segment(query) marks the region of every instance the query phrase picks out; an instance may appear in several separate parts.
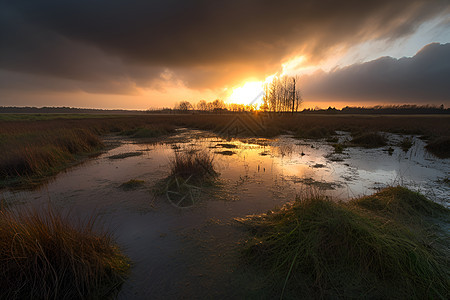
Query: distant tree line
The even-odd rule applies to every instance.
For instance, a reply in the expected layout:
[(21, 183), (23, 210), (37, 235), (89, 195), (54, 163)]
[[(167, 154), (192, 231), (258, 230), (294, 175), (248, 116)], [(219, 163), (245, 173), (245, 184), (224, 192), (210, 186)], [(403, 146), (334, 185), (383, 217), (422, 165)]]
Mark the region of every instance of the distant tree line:
[(340, 110), (333, 107), (329, 107), (328, 109), (304, 109), (302, 113), (319, 113), (334, 114), (450, 114), (450, 108), (445, 109), (443, 104), (439, 106), (429, 105), (413, 105), (407, 104), (405, 105), (388, 105), (384, 106), (380, 105), (371, 107), (354, 107), (346, 106)]
[(131, 110), (117, 109), (113, 110), (105, 109), (89, 109), (85, 108), (63, 107), (13, 107), (15, 106), (10, 107), (0, 106), (0, 113), (35, 113), (39, 114), (41, 113), (45, 114), (49, 113), (60, 114), (132, 114), (145, 113), (141, 110)]

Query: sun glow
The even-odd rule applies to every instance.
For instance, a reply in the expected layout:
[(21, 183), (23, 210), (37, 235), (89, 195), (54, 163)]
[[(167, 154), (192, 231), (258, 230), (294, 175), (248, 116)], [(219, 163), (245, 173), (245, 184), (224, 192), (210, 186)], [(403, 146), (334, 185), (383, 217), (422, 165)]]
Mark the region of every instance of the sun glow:
[(256, 105), (257, 109), (262, 103), (262, 99), (264, 94), (263, 83), (262, 81), (257, 81), (253, 82), (248, 82), (241, 86), (233, 89), (232, 94), (228, 97), (227, 102), (230, 103), (249, 105)]

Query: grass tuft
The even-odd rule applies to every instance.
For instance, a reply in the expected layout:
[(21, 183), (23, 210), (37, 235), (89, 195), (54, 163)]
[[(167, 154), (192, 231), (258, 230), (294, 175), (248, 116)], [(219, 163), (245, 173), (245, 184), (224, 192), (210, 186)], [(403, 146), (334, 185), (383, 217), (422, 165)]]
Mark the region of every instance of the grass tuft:
[(450, 158), (450, 137), (441, 137), (436, 139), (435, 139), (428, 143), (425, 148), (430, 152), (436, 156), (440, 158)]
[(122, 153), (114, 155), (108, 156), (109, 159), (122, 159), (130, 157), (140, 156), (143, 155), (143, 152), (125, 152), (127, 153)]
[(351, 140), (351, 144), (358, 146), (360, 146), (366, 148), (375, 148), (384, 146), (387, 144), (387, 140), (384, 136), (377, 133), (371, 132), (373, 133), (364, 133), (356, 136)]
[[(277, 211), (262, 215), (239, 220), (250, 229), (254, 237), (247, 245), (242, 256), (252, 265), (260, 267), (268, 273), (268, 282), (272, 288), (275, 296), (290, 298), (306, 297), (321, 298), (393, 298), (416, 299), (430, 298), (447, 299), (450, 284), (449, 273), (448, 247), (437, 248), (425, 229), (417, 231), (396, 215), (404, 216), (412, 212), (419, 218), (422, 214), (434, 216), (434, 211), (438, 211), (448, 219), (449, 211), (435, 204), (424, 213), (421, 209), (430, 204), (424, 197), (402, 188), (393, 188), (382, 191), (374, 196), (356, 200), (349, 203), (337, 203), (319, 195), (307, 198), (300, 198)], [(391, 212), (385, 216), (384, 210)]]
[(64, 216), (49, 207), (48, 209), (41, 211), (34, 210), (16, 211), (5, 209), (0, 210), (0, 299), (81, 299), (105, 298), (116, 292), (123, 282), (129, 268), (129, 261), (120, 251), (107, 233), (94, 231), (95, 217), (85, 222), (73, 223), (68, 216)]
[(316, 139), (327, 138), (337, 134), (334, 130), (324, 127), (311, 127), (313, 128), (306, 129), (302, 128), (298, 129), (295, 135), (297, 138)]
[(132, 179), (128, 181), (121, 184), (120, 187), (121, 188), (125, 190), (131, 190), (139, 188), (143, 186), (145, 182), (146, 181), (136, 179)]
[(401, 141), (400, 141), (398, 146), (401, 147), (404, 152), (407, 152), (413, 145), (413, 140), (410, 138), (405, 138)]
[(214, 169), (214, 163), (213, 165), (214, 158), (210, 152), (204, 151), (192, 151), (176, 152), (173, 158), (170, 162), (172, 176), (179, 176), (185, 179), (191, 177), (194, 179), (202, 179), (207, 177), (216, 175), (216, 171)]

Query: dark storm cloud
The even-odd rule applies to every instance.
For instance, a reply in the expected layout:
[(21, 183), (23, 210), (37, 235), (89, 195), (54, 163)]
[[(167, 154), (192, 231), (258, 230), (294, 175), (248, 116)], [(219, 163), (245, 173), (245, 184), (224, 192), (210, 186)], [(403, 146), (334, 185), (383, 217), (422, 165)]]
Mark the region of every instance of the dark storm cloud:
[(401, 103), (431, 103), (438, 104), (442, 102), (450, 105), (450, 44), (441, 45), (436, 43), (425, 46), (414, 57), (397, 59), (389, 57), (384, 57), (365, 63), (353, 65), (326, 73), (320, 73), (303, 78), (305, 97), (312, 97), (320, 99), (337, 99), (351, 101), (366, 100), (370, 99), (380, 101), (385, 101)]
[(126, 79), (133, 81), (138, 85), (150, 87), (160, 80), (162, 72), (168, 68), (192, 88), (214, 88), (227, 83), (234, 83), (249, 77), (272, 73), (279, 68), (280, 61), (294, 54), (307, 54), (314, 61), (320, 60), (332, 46), (343, 46), (373, 38), (393, 39), (412, 33), (421, 23), (449, 9), (447, 0), (435, 0), (317, 1), (258, 1), (254, 0), (206, 1), (163, 0), (153, 1), (130, 0), (126, 1), (98, 0), (56, 1), (25, 1), (15, 0), (0, 2), (0, 69), (58, 77), (85, 82), (99, 81), (105, 83)]

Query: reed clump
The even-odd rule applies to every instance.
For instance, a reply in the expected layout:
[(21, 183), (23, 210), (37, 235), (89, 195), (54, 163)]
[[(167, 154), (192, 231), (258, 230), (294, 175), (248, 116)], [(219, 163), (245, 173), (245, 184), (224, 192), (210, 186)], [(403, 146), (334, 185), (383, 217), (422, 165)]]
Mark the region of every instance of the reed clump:
[(173, 176), (179, 176), (185, 179), (190, 178), (200, 180), (217, 174), (214, 167), (214, 156), (208, 151), (202, 151), (188, 150), (181, 152), (175, 152), (174, 156), (170, 162), (171, 174)]
[(387, 145), (387, 141), (385, 137), (382, 135), (376, 132), (371, 132), (369, 133), (364, 133), (356, 135), (351, 141), (350, 143), (354, 145), (359, 146), (366, 148), (374, 148), (381, 147)]
[[(247, 244), (243, 254), (246, 262), (260, 267), (269, 274), (267, 282), (271, 285), (274, 296), (290, 298), (306, 297), (321, 298), (357, 298), (363, 296), (367, 298), (388, 298), (421, 299), (427, 298), (448, 299), (450, 286), (448, 244), (443, 247), (434, 245), (438, 237), (430, 232), (430, 228), (425, 221), (410, 223), (405, 216), (411, 216), (419, 220), (440, 214), (440, 220), (449, 223), (449, 210), (436, 204), (431, 204), (423, 197), (399, 187), (384, 190), (371, 197), (363, 198), (346, 203), (337, 203), (319, 195), (313, 197), (298, 199), (277, 211), (258, 216), (254, 216), (238, 220), (251, 230), (253, 237)], [(444, 240), (448, 242), (448, 231)]]
[(42, 210), (16, 210), (4, 209), (0, 210), (0, 298), (5, 299), (93, 299), (109, 297), (116, 292), (123, 282), (130, 265), (128, 260), (114, 243), (109, 233), (94, 231), (96, 217), (84, 222), (74, 222), (65, 216), (51, 208)]
[(444, 137), (440, 137), (433, 140), (428, 143), (425, 148), (430, 152), (436, 156), (440, 158), (450, 158), (450, 137), (446, 136)]

